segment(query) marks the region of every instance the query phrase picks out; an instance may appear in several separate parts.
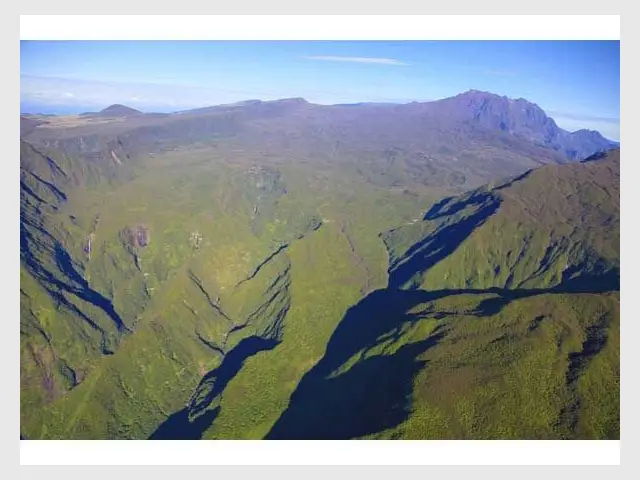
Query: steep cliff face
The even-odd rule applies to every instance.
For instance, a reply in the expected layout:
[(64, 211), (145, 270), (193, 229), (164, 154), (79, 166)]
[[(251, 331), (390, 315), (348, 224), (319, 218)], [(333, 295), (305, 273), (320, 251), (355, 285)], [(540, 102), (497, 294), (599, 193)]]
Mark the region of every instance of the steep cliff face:
[(439, 118), (446, 118), (452, 121), (468, 123), (484, 130), (506, 133), (558, 151), (571, 160), (581, 160), (599, 152), (615, 148), (619, 144), (605, 138), (599, 132), (584, 130), (569, 132), (558, 127), (554, 120), (548, 116), (538, 105), (521, 98), (513, 99), (485, 92), (473, 90), (454, 97), (438, 101), (433, 103), (433, 115)]

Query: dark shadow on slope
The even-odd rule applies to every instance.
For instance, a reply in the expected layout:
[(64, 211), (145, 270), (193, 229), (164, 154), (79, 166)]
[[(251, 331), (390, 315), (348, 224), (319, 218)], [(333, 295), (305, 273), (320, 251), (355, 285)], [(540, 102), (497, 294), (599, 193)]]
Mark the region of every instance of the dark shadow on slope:
[(252, 336), (244, 339), (225, 356), (220, 366), (205, 375), (201, 381), (197, 390), (206, 389), (207, 393), (198, 401), (193, 401), (190, 407), (190, 412), (192, 416), (201, 414), (205, 410), (221, 395), (231, 379), (235, 377), (242, 367), (246, 359), (260, 352), (273, 349), (279, 342), (273, 339), (266, 339), (256, 336)]
[[(612, 319), (609, 314), (604, 313), (591, 325), (586, 330), (586, 338), (583, 342), (581, 350), (576, 352), (569, 353), (568, 358), (569, 365), (566, 374), (566, 383), (572, 394), (571, 401), (561, 411), (558, 419), (558, 423), (566, 426), (569, 431), (575, 431), (578, 425), (581, 400), (580, 393), (578, 387), (578, 381), (582, 374), (586, 371), (594, 357), (600, 353), (606, 345), (608, 340), (608, 328)], [(619, 419), (616, 425), (609, 425), (604, 438), (619, 439)]]
[(410, 410), (410, 398), (414, 376), (426, 363), (416, 358), (444, 337), (444, 332), (436, 332), (425, 340), (403, 346), (392, 355), (376, 355), (360, 361), (345, 373), (329, 378), (330, 374), (357, 353), (375, 346), (382, 336), (396, 333), (401, 324), (415, 317), (408, 312), (413, 306), (448, 295), (448, 291), (437, 292), (376, 290), (348, 311), (329, 341), (325, 355), (302, 379), (290, 400), (290, 405), (267, 435), (266, 439), (345, 439), (362, 436), (395, 426), (406, 419)]
[(167, 418), (149, 438), (149, 440), (197, 440), (201, 439), (203, 434), (213, 422), (219, 413), (220, 407), (208, 411), (190, 422), (188, 408), (185, 408), (173, 414)]
[(439, 218), (453, 215), (472, 205), (481, 206), (493, 197), (490, 192), (480, 191), (473, 194), (463, 201), (460, 201), (460, 197), (447, 197), (439, 201), (432, 206), (423, 217), (423, 220), (435, 220)]
[(78, 273), (69, 254), (59, 244), (55, 244), (55, 257), (58, 268), (70, 279), (79, 285), (79, 288), (73, 288), (71, 291), (81, 299), (103, 310), (108, 317), (114, 322), (119, 332), (128, 331), (129, 329), (124, 323), (122, 319), (116, 311), (111, 301), (95, 290), (90, 287), (86, 279)]
[(418, 359), (420, 355), (433, 346), (443, 337), (445, 333), (438, 333), (424, 340), (404, 345), (391, 355), (376, 355), (360, 361), (346, 372), (335, 377), (321, 380), (321, 387), (318, 387), (319, 378), (314, 375), (306, 377), (292, 397), (292, 406), (300, 398), (307, 397), (302, 408), (290, 407), (275, 425), (266, 438), (271, 439), (349, 439), (375, 433), (396, 426), (405, 420), (410, 412), (414, 376), (425, 367), (426, 362)]
[[(198, 386), (194, 398), (187, 407), (173, 414), (164, 422), (158, 428), (149, 438), (158, 440), (163, 439), (200, 439), (205, 431), (212, 425), (220, 410), (219, 401), (224, 390), (230, 381), (235, 377), (242, 367), (246, 359), (260, 352), (273, 349), (279, 342), (274, 339), (269, 339), (253, 336), (244, 339), (225, 356), (220, 366), (205, 375)], [(218, 403), (214, 409), (210, 407)], [(203, 391), (204, 395), (197, 395)]]
[(28, 185), (21, 180), (20, 185), (21, 193), (25, 193), (30, 196), (35, 200), (40, 203), (46, 204), (49, 202), (47, 202), (42, 198), (35, 193)]
[[(581, 160), (580, 159), (580, 163), (586, 163), (600, 160), (607, 157), (608, 150), (600, 150), (591, 155)], [(615, 150), (615, 147), (614, 149), (611, 150)]]
[(520, 181), (525, 179), (531, 175), (531, 173), (535, 171), (535, 169), (530, 169), (521, 174), (511, 178), (503, 180), (499, 185), (491, 190), (502, 190), (507, 188)]
[[(124, 323), (111, 301), (95, 290), (91, 288), (87, 281), (77, 270), (70, 255), (46, 229), (28, 216), (25, 211), (21, 211), (20, 237), (21, 259), (28, 270), (38, 281), (52, 297), (56, 301), (60, 300), (62, 292), (72, 294), (102, 310), (114, 324), (119, 334), (131, 331)], [(37, 256), (38, 251), (51, 255), (55, 261), (60, 274), (44, 266)]]
[[(619, 272), (615, 269), (605, 274), (580, 277), (551, 288), (510, 290), (497, 288), (485, 290), (443, 290), (430, 292), (419, 290), (380, 290), (373, 292), (349, 310), (331, 337), (324, 356), (302, 379), (290, 399), (289, 405), (267, 435), (266, 439), (350, 439), (376, 433), (398, 425), (407, 419), (411, 411), (410, 399), (413, 388), (413, 380), (417, 372), (429, 365), (418, 357), (445, 337), (447, 331), (437, 330), (424, 340), (404, 345), (393, 354), (372, 356), (358, 361), (346, 372), (335, 376), (335, 371), (360, 352), (365, 352), (391, 337), (398, 337), (403, 323), (417, 320), (425, 314), (411, 314), (410, 310), (420, 304), (455, 295), (496, 295), (480, 302), (476, 310), (467, 314), (479, 317), (495, 315), (513, 300), (546, 294), (595, 293), (619, 290)], [(451, 314), (446, 312), (429, 311), (428, 315), (434, 318), (441, 318)]]
[(429, 269), (455, 251), (460, 245), (474, 230), (485, 222), (498, 208), (501, 202), (498, 197), (489, 194), (482, 197), (482, 203), (475, 203), (479, 198), (470, 203), (465, 202), (463, 209), (473, 205), (477, 209), (471, 214), (449, 225), (442, 226), (409, 249), (406, 253), (401, 263), (390, 271), (389, 280), (389, 289), (401, 289), (416, 275)]
[(34, 173), (27, 170), (22, 170), (28, 173), (51, 192), (52, 192), (58, 201), (67, 201), (67, 195), (52, 183), (46, 181)]
[(587, 274), (565, 281), (554, 287), (543, 289), (517, 289), (511, 290), (507, 289), (465, 290), (469, 293), (494, 293), (499, 296), (487, 299), (481, 302), (474, 314), (481, 317), (491, 316), (495, 315), (510, 302), (518, 299), (543, 294), (567, 294), (590, 293), (601, 293), (613, 291), (619, 291), (620, 287), (619, 269), (615, 268), (605, 273), (597, 275), (591, 275)]

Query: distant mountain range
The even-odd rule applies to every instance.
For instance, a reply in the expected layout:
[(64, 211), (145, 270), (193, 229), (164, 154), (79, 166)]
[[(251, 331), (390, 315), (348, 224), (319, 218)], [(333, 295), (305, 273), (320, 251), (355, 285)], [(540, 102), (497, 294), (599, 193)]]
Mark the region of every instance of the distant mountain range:
[(75, 118), (32, 115), (20, 117), (23, 138), (33, 144), (65, 151), (72, 157), (90, 157), (95, 168), (106, 168), (108, 177), (117, 175), (111, 151), (120, 159), (162, 152), (195, 143), (214, 145), (219, 152), (243, 151), (248, 155), (268, 156), (282, 162), (286, 158), (326, 165), (344, 164), (356, 169), (370, 182), (383, 186), (422, 185), (471, 188), (494, 179), (500, 175), (509, 176), (541, 164), (579, 160), (620, 145), (595, 132), (583, 130), (571, 133), (561, 129), (538, 106), (523, 99), (515, 100), (489, 93), (472, 90), (454, 97), (432, 102), (401, 104), (314, 105), (299, 97), (270, 101), (252, 100), (167, 114), (145, 113), (123, 105), (112, 105), (96, 113), (87, 113)]
[[(284, 113), (289, 109), (323, 112), (327, 121), (340, 123), (344, 116), (352, 117), (353, 113), (345, 114), (344, 109), (362, 113), (365, 117), (374, 112), (396, 121), (399, 117), (423, 122), (427, 119), (437, 123), (438, 128), (466, 125), (476, 129), (499, 134), (507, 134), (559, 152), (565, 157), (573, 160), (585, 158), (595, 153), (619, 146), (619, 142), (609, 140), (596, 131), (584, 129), (572, 132), (561, 129), (538, 105), (522, 98), (514, 99), (487, 92), (476, 90), (471, 90), (453, 97), (431, 102), (414, 102), (406, 104), (382, 103), (367, 103), (341, 104), (325, 106), (311, 104), (302, 98), (283, 99), (274, 101), (248, 100), (235, 103), (183, 111), (175, 113), (183, 116), (202, 115), (224, 111), (245, 110), (249, 113), (258, 113), (267, 111)], [(81, 113), (81, 117), (127, 118), (143, 116), (156, 116), (160, 114), (146, 114), (136, 109), (120, 104), (114, 104), (98, 112)]]

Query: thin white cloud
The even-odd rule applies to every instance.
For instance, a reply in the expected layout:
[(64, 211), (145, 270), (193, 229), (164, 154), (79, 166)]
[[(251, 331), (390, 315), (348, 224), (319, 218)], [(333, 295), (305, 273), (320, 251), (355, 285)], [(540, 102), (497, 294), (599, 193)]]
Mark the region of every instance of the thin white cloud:
[(370, 64), (387, 65), (400, 66), (408, 66), (409, 64), (396, 59), (390, 58), (366, 57), (337, 56), (324, 56), (307, 56), (306, 59), (322, 61), (337, 62), (346, 62), (351, 63)]
[(175, 85), (120, 83), (101, 82), (84, 80), (44, 77), (21, 76), (21, 89), (20, 93), (21, 103), (30, 108), (60, 108), (71, 109), (75, 108), (79, 111), (90, 109), (100, 109), (111, 104), (118, 103), (126, 104), (135, 102), (137, 109), (150, 110), (171, 108), (187, 109), (240, 100), (241, 95), (227, 92), (223, 90), (181, 86)]
[[(167, 111), (184, 110), (222, 104), (227, 104), (250, 99), (272, 100), (291, 97), (303, 97), (310, 102), (322, 104), (353, 103), (368, 101), (388, 101), (388, 93), (374, 89), (360, 88), (356, 90), (334, 91), (307, 89), (292, 91), (285, 88), (280, 90), (260, 89), (238, 90), (231, 88), (142, 83), (127, 83), (21, 75), (20, 99), (23, 111), (55, 111), (60, 110), (81, 112), (98, 110), (115, 103), (135, 105), (135, 108), (145, 111)], [(72, 91), (74, 96), (64, 95)]]

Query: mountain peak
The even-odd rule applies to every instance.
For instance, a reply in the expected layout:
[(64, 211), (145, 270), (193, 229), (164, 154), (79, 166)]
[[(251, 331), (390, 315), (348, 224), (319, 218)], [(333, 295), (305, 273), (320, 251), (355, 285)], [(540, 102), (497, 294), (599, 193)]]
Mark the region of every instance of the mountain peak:
[(133, 108), (120, 104), (114, 104), (107, 107), (99, 112), (100, 115), (125, 116), (129, 116), (138, 115), (142, 114), (142, 112)]
[(268, 103), (288, 104), (295, 105), (309, 105), (309, 102), (305, 99), (301, 97), (296, 97), (292, 98), (286, 98), (275, 100), (274, 101)]
[(539, 106), (522, 98), (514, 99), (489, 92), (477, 90), (470, 90), (456, 96), (445, 99), (439, 101), (440, 107), (446, 115), (455, 117), (462, 121), (469, 122), (481, 128), (500, 131), (515, 135), (524, 136), (530, 140), (545, 143), (552, 137), (557, 136), (557, 127), (552, 119), (548, 117)]
[(475, 89), (471, 89), (453, 97), (453, 98), (474, 99), (490, 100), (501, 101), (506, 101), (511, 100), (506, 96), (500, 95), (492, 92), (479, 90)]
[(525, 104), (540, 108), (538, 105), (525, 98), (521, 97), (510, 97), (506, 95), (502, 95), (492, 92), (474, 89), (471, 89), (464, 92), (449, 98), (472, 98), (479, 99), (500, 101), (511, 104)]
[(487, 91), (480, 90), (476, 89), (471, 89), (466, 91), (459, 94), (458, 96), (489, 96), (501, 98), (506, 98), (506, 97)]

